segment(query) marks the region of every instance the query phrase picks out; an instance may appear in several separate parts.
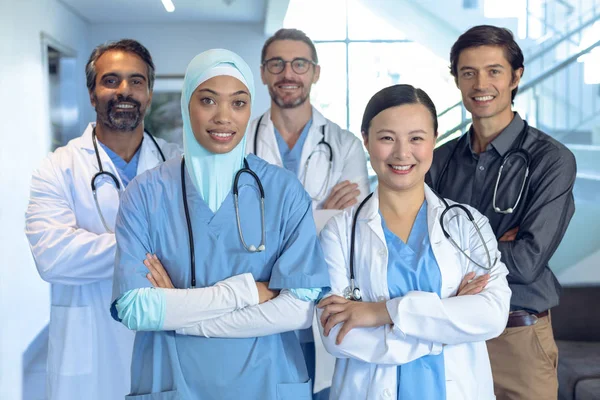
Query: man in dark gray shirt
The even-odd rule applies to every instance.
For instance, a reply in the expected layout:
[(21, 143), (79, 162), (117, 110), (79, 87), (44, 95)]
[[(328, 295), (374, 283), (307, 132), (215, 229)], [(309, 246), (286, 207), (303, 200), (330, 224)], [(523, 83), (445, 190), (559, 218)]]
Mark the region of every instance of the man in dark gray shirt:
[(477, 26), (462, 34), (451, 49), (451, 71), (461, 92), (464, 105), (474, 118), (468, 133), (436, 149), (428, 178), (429, 185), (444, 197), (473, 206), (487, 216), (498, 239), (502, 260), (509, 269), (508, 281), (512, 290), (511, 309), (507, 327), (501, 336), (488, 342), (496, 395), (500, 399), (556, 399), (558, 388), (556, 372), (558, 353), (552, 332), (549, 310), (559, 303), (560, 285), (547, 264), (562, 239), (575, 209), (572, 191), (576, 173), (576, 164), (573, 154), (562, 144), (526, 123), (511, 107), (524, 69), (522, 52), (509, 30), (492, 26)]

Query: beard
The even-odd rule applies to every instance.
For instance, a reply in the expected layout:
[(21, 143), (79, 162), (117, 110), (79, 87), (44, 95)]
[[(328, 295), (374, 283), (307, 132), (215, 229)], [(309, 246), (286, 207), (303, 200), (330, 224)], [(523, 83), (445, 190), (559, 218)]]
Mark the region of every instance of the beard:
[[(133, 131), (142, 123), (145, 110), (142, 110), (140, 102), (131, 97), (117, 96), (117, 98), (109, 100), (104, 109), (102, 107), (95, 97), (94, 99), (97, 105), (95, 109), (99, 120), (103, 125), (112, 130), (121, 131)], [(129, 111), (118, 110), (115, 104), (125, 102), (135, 105), (135, 107)]]
[[(278, 95), (272, 87), (268, 87), (269, 94), (273, 102), (283, 109), (290, 109), (298, 107), (305, 103), (309, 99), (310, 95), (310, 90), (306, 93), (302, 92), (299, 97), (289, 99), (285, 99)], [(275, 85), (279, 85), (287, 83), (298, 84), (295, 82), (279, 82)]]

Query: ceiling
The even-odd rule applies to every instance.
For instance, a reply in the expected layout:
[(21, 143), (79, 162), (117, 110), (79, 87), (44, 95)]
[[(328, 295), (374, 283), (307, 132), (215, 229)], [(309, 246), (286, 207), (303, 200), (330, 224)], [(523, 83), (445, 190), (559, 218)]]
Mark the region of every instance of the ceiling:
[[(172, 22), (193, 21), (218, 22), (216, 21), (258, 23), (265, 21), (265, 14), (269, 3), (277, 3), (281, 0), (172, 0), (175, 6), (175, 11), (171, 13), (166, 12), (160, 0), (57, 0), (91, 23), (167, 23)], [(284, 0), (286, 9), (289, 1)]]

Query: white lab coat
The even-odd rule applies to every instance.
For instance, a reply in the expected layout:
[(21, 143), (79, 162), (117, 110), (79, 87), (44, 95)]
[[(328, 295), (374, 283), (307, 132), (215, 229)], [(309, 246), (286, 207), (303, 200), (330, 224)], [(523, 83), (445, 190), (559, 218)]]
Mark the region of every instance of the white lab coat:
[[(327, 351), (337, 358), (330, 399), (397, 399), (396, 367), (425, 355), (444, 353), (447, 400), (481, 400), (494, 399), (492, 375), (485, 341), (499, 335), (506, 326), (511, 293), (506, 278), (508, 272), (501, 260), (495, 265), (488, 285), (480, 294), (455, 297), (460, 281), (468, 272), (475, 271), (478, 276), (486, 272), (472, 263), (443, 236), (439, 220), (445, 206), (429, 187), (425, 186), (428, 228), (432, 249), (441, 271), (441, 300), (436, 293), (413, 291), (401, 297), (390, 300), (387, 280), (388, 252), (380, 217), (377, 191), (362, 209), (357, 221), (355, 260), (355, 279), (365, 301), (387, 301), (387, 307), (394, 324), (375, 328), (358, 328), (351, 330), (340, 345), (334, 344), (341, 325), (334, 327), (328, 337), (322, 337)], [(350, 282), (349, 259), (352, 220), (356, 206), (331, 219), (321, 233), (321, 242), (329, 268), (333, 294), (341, 295)], [(462, 216), (444, 224), (450, 234), (471, 257), (483, 265), (487, 262), (484, 249), (474, 228), (467, 218)], [(468, 206), (481, 230), (492, 257), (500, 257), (495, 237), (485, 216)], [(445, 220), (458, 212), (453, 208)]]
[[(93, 124), (89, 124), (84, 134), (49, 155), (32, 177), (30, 202), (26, 214), (26, 232), (37, 268), (42, 278), (51, 284), (51, 307), (47, 367), (47, 398), (60, 400), (79, 399), (120, 399), (129, 393), (131, 357), (134, 333), (112, 319), (110, 313), (112, 282), (116, 245), (114, 235), (105, 231), (94, 202), (91, 190), (91, 179), (99, 170), (92, 142)], [(99, 204), (109, 227), (113, 230), (119, 203), (118, 194), (108, 177), (96, 179)], [(162, 160), (154, 144), (145, 134), (139, 159), (138, 174), (159, 164)], [(158, 138), (158, 143), (167, 159), (181, 155), (181, 149)], [(112, 173), (120, 180), (117, 170), (103, 148), (97, 145), (104, 170)]]
[[(313, 200), (313, 210), (320, 210), (332, 191), (333, 186), (342, 181), (347, 180), (357, 184), (360, 191), (359, 202), (369, 194), (369, 185), (366, 158), (362, 143), (357, 137), (350, 132), (343, 129), (333, 122), (328, 120), (318, 111), (313, 106), (312, 111), (312, 123), (302, 150), (297, 176), (302, 183), (304, 179), (306, 161), (323, 137), (321, 127), (325, 125), (325, 139), (331, 146), (333, 153), (333, 164), (329, 181), (327, 186), (323, 191), (321, 200)], [(282, 167), (283, 165), (275, 134), (270, 108), (262, 117), (257, 140), (257, 155), (272, 164)], [(328, 170), (329, 156), (325, 146), (319, 145), (319, 152), (314, 154), (310, 161), (309, 176), (307, 176), (305, 188), (312, 197), (316, 197), (326, 180), (326, 174)], [(254, 145), (257, 125), (260, 118), (256, 118), (250, 125), (247, 131), (247, 153), (254, 153)]]

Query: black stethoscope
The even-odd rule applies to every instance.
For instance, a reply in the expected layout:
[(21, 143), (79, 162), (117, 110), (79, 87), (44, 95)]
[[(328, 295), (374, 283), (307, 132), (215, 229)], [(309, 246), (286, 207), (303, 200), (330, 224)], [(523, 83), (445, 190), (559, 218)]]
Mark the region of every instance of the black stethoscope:
[[(96, 128), (94, 125), (92, 132), (92, 140), (94, 149), (98, 164), (99, 170), (91, 179), (91, 187), (96, 207), (102, 223), (107, 232), (114, 233), (108, 226), (101, 210), (97, 197), (97, 192), (96, 179), (103, 175), (108, 176), (113, 182), (117, 190), (119, 197), (121, 193), (121, 186), (116, 176), (112, 173), (103, 169), (103, 165), (100, 156), (97, 144), (96, 133)], [(167, 160), (166, 159), (160, 147), (154, 137), (149, 132), (145, 131), (148, 135), (158, 151), (161, 157), (163, 162)]]
[[(528, 181), (530, 162), (531, 164), (531, 155), (523, 147), (528, 127), (527, 121), (524, 121), (524, 126), (520, 133), (519, 132), (520, 138), (517, 148), (509, 151), (503, 156), (495, 184), (492, 200), (492, 205), (494, 212), (502, 214), (510, 214), (515, 211), (520, 201)], [(522, 159), (525, 163), (525, 172), (516, 201), (513, 206), (503, 210), (498, 207), (496, 203), (498, 188), (502, 174), (503, 169), (510, 157), (517, 157)], [(460, 138), (457, 142), (440, 172), (440, 175), (435, 186), (434, 191), (439, 191), (440, 183), (447, 172), (450, 163), (462, 138)]]
[[(265, 208), (264, 203), (265, 195), (262, 183), (260, 179), (255, 172), (250, 169), (246, 159), (244, 159), (244, 167), (237, 171), (234, 179), (233, 186), (234, 204), (238, 230), (241, 242), (244, 248), (251, 253), (255, 253), (265, 251), (265, 240), (266, 236), (265, 225)], [(261, 222), (262, 234), (260, 246), (251, 245), (247, 245), (244, 239), (240, 220), (238, 194), (238, 183), (240, 176), (244, 173), (250, 174), (257, 184), (260, 193), (261, 211)], [(195, 249), (193, 237), (193, 232), (187, 199), (187, 193), (185, 179), (185, 158), (182, 156), (181, 165), (181, 184), (184, 209), (187, 226), (190, 252), (191, 287), (195, 288), (196, 284), (195, 263)]]
[[(312, 200), (321, 201), (325, 196), (330, 181), (333, 164), (333, 151), (331, 146), (325, 139), (325, 125), (321, 125), (321, 129), (322, 137), (308, 157), (304, 165), (304, 176), (302, 182), (304, 188), (306, 189), (306, 179), (308, 175), (308, 169), (310, 160), (314, 155), (324, 151), (319, 151), (318, 149), (321, 145), (326, 147), (328, 151), (328, 168), (326, 176), (326, 180), (315, 196), (309, 193)], [(259, 119), (254, 133), (253, 148), (253, 153), (258, 156), (257, 148), (259, 129), (264, 116), (263, 114)]]
[[(445, 209), (440, 215), (439, 222), (444, 235), (458, 251), (477, 266), (486, 270), (491, 271), (497, 262), (497, 257), (492, 263), (490, 252), (484, 239), (479, 227), (476, 222), (471, 212), (466, 207), (461, 204), (455, 204), (449, 205), (447, 201), (434, 191), (437, 197), (443, 202)], [(453, 207), (463, 211), (471, 223), (475, 228), (477, 233), (486, 252), (487, 260), (487, 265), (482, 265), (469, 256), (458, 244), (451, 236), (445, 227), (444, 219), (447, 214)], [(356, 285), (355, 278), (354, 264), (355, 242), (356, 228), (358, 216), (361, 210), (368, 200), (372, 197), (373, 193), (370, 193), (359, 205), (353, 218), (351, 233), (350, 256), (349, 264), (350, 270), (350, 285), (344, 291), (343, 295), (346, 299), (356, 301), (362, 301), (362, 296), (360, 288)], [(448, 222), (460, 215), (454, 214)]]

